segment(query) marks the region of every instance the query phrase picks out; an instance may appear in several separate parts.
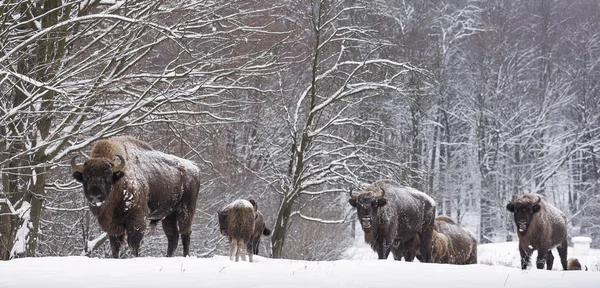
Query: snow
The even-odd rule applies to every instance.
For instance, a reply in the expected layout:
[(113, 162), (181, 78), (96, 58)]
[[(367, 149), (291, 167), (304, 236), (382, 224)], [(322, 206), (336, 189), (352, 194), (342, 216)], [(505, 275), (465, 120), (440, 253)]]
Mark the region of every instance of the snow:
[(27, 240), (29, 233), (30, 225), (31, 225), (30, 221), (31, 203), (24, 201), (19, 209), (16, 210), (16, 213), (22, 221), (21, 225), (16, 232), (15, 237), (14, 244), (11, 251), (11, 258), (26, 251)]
[(253, 206), (248, 200), (242, 199), (238, 199), (234, 201), (227, 205), (222, 209), (220, 210), (228, 210), (234, 207), (240, 207), (253, 208)]
[(74, 257), (63, 257), (26, 258), (0, 262), (0, 287), (6, 288), (17, 287), (213, 287), (358, 287), (487, 287), (545, 287), (597, 287), (600, 282), (600, 273), (575, 271), (550, 271), (533, 269), (523, 272), (519, 269), (504, 266), (474, 265), (460, 266), (386, 260), (362, 259), (363, 260), (311, 261), (272, 259), (255, 256), (255, 262), (232, 262), (225, 256), (215, 256), (211, 258), (197, 258), (193, 257), (112, 259), (103, 259), (72, 256)]

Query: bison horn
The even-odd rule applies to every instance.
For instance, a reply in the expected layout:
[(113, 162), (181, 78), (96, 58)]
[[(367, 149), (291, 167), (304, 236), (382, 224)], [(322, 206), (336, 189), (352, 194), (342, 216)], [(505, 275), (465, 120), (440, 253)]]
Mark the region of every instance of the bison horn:
[(113, 167), (113, 173), (120, 172), (124, 167), (126, 162), (124, 158), (123, 157), (119, 155), (115, 155), (120, 161), (120, 165), (118, 166)]
[(380, 189), (382, 193), (381, 194), (381, 198), (384, 198), (385, 196), (385, 191), (382, 186), (381, 188), (380, 186)]
[(348, 192), (350, 198), (354, 199), (356, 197), (354, 193), (354, 189), (352, 188), (350, 188), (350, 190)]
[(74, 170), (78, 172), (83, 173), (83, 165), (77, 165), (76, 163), (78, 156), (74, 156), (71, 160), (71, 166)]

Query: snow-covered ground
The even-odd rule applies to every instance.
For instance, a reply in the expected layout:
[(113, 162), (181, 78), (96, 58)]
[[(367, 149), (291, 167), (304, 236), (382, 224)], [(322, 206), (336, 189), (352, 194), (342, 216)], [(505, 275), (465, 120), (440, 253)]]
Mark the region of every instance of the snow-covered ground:
[[(255, 256), (255, 263), (233, 262), (223, 255), (210, 258), (165, 258), (103, 259), (80, 257), (52, 257), (19, 259), (0, 262), (0, 287), (145, 287), (278, 287), (414, 287), (545, 287), (600, 287), (600, 273), (588, 271), (550, 271), (533, 269), (522, 271), (518, 268), (503, 266), (507, 263), (517, 266), (519, 260), (511, 250), (516, 249), (516, 242), (481, 245), (479, 257), (485, 264), (461, 266), (385, 260), (376, 260), (376, 254), (365, 245), (359, 245), (348, 252), (349, 260), (317, 262), (266, 258)], [(598, 251), (592, 251), (592, 255), (579, 259), (589, 267), (598, 264)]]
[(317, 262), (290, 260), (280, 260), (255, 257), (256, 263), (240, 262), (232, 262), (225, 256), (217, 256), (210, 258), (180, 258), (95, 259), (80, 257), (53, 257), (18, 259), (0, 263), (0, 287), (146, 287), (317, 287), (482, 287), (579, 287), (600, 287), (600, 273), (595, 272), (530, 270), (523, 272), (519, 269), (502, 266), (476, 265), (462, 266), (401, 262), (389, 260), (383, 261), (370, 259)]

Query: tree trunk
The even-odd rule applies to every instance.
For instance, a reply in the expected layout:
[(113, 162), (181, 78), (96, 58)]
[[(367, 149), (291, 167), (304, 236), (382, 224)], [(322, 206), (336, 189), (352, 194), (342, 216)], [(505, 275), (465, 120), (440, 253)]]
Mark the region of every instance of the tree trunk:
[(273, 258), (278, 259), (282, 257), (282, 253), (285, 242), (287, 229), (290, 223), (290, 217), (292, 210), (293, 201), (288, 201), (284, 198), (282, 202), (282, 206), (278, 214), (271, 238)]

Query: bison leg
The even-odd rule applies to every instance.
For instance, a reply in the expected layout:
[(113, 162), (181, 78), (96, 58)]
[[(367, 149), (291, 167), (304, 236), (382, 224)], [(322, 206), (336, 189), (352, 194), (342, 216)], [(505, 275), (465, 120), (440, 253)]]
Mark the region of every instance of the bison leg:
[(111, 248), (112, 253), (112, 257), (117, 259), (118, 257), (119, 259), (119, 254), (120, 248), (122, 244), (124, 241), (124, 235), (119, 235), (121, 236), (109, 236), (109, 240)]
[(526, 253), (525, 251), (520, 248), (519, 249), (519, 250), (521, 258), (521, 267), (524, 271), (526, 269), (530, 261), (530, 254)]
[(376, 246), (377, 248), (378, 259), (387, 259), (386, 255), (385, 254), (385, 248), (382, 242), (381, 244), (380, 244)]
[(537, 269), (544, 269), (546, 262), (548, 251), (543, 249), (538, 249), (538, 254), (536, 260), (536, 265)]
[[(406, 251), (404, 258), (405, 258), (405, 261), (409, 262), (413, 262), (416, 255), (415, 250), (413, 249), (407, 248)], [(422, 256), (421, 257), (422, 259)]]
[(182, 244), (183, 248), (183, 256), (185, 257), (189, 255), (190, 241), (192, 230), (192, 222), (194, 213), (193, 212), (195, 208), (195, 200), (194, 202), (194, 206), (182, 211), (178, 212), (177, 216), (177, 220), (179, 227), (179, 232), (181, 235)]
[(163, 219), (161, 223), (162, 223), (163, 230), (168, 240), (167, 257), (172, 257), (177, 246), (178, 242), (179, 235), (179, 231), (177, 225), (177, 212), (173, 212)]
[(127, 229), (127, 242), (135, 258), (139, 256), (139, 251), (140, 245), (144, 235), (145, 227), (135, 227), (137, 228), (133, 228)]
[(243, 239), (239, 239), (238, 242), (238, 248), (239, 252), (237, 253), (241, 253), (241, 255), (242, 261), (246, 261), (246, 254), (248, 254), (249, 260), (251, 263), (252, 261), (252, 254), (250, 250), (250, 253), (247, 253), (247, 247), (246, 243), (244, 243)]
[(558, 252), (561, 262), (561, 264), (563, 268), (563, 270), (567, 270), (567, 254), (568, 244), (566, 238), (562, 241), (562, 242), (560, 246), (557, 247)]
[(237, 239), (230, 238), (230, 260), (233, 261), (235, 256), (235, 262), (239, 261), (238, 250), (238, 246), (237, 248), (238, 243)]
[(433, 230), (429, 230), (431, 231), (423, 231), (422, 233), (418, 234), (420, 241), (419, 250), (424, 263), (431, 263), (431, 251), (431, 245)]
[(547, 270), (552, 270), (553, 265), (554, 257), (551, 250), (550, 249), (547, 253), (546, 260), (546, 264)]
[(253, 253), (257, 255), (258, 255), (259, 251), (260, 241), (260, 234), (255, 240), (254, 238), (253, 245)]

